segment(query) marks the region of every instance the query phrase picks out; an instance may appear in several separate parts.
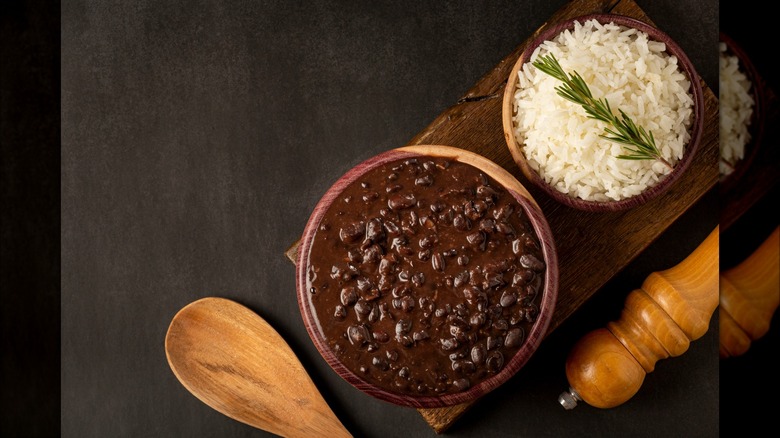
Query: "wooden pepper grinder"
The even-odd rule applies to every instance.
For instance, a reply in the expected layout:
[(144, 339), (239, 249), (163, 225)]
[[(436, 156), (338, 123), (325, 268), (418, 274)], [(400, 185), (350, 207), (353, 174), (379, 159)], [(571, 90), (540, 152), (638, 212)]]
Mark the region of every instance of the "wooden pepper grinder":
[(641, 287), (628, 295), (620, 319), (587, 334), (576, 344), (568, 356), (565, 369), (570, 388), (559, 396), (559, 402), (565, 409), (573, 409), (580, 400), (599, 408), (615, 407), (630, 399), (639, 389), (647, 373), (652, 372), (658, 360), (681, 355), (689, 348), (690, 342), (699, 338), (707, 332), (712, 314), (718, 305), (719, 261), (719, 229), (717, 226), (704, 241), (678, 265), (666, 270), (652, 273), (646, 278)]
[(766, 334), (769, 329), (771, 320), (780, 300), (780, 227), (777, 227), (749, 257), (739, 264), (723, 272), (720, 278), (720, 298), (719, 321), (720, 357), (725, 358), (742, 355), (748, 350), (752, 342)]

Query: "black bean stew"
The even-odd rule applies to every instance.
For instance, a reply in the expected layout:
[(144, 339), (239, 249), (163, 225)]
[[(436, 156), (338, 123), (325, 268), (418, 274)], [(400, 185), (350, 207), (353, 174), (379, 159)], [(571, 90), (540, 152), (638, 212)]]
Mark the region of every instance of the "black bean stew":
[(431, 396), (461, 392), (498, 373), (525, 342), (526, 336), (538, 316), (546, 268), (539, 240), (523, 208), (505, 189), (474, 166), (442, 158), (401, 159), (377, 167), (348, 186), (323, 215), (312, 242), (307, 269), (307, 290), (322, 335), (337, 359), (354, 374), (384, 390), (402, 395)]

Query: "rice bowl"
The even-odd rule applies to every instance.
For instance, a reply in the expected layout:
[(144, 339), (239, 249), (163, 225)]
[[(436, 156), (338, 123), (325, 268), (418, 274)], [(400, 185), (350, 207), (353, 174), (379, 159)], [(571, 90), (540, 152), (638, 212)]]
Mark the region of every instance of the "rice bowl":
[[(526, 176), (558, 200), (575, 207), (588, 210), (619, 210), (645, 201), (657, 195), (686, 168), (697, 146), (701, 131), (702, 91), (695, 71), (687, 58), (668, 36), (642, 22), (618, 15), (592, 15), (573, 19), (547, 29), (523, 52), (510, 76), (504, 96), (504, 131), (510, 150)], [(624, 145), (603, 138), (606, 123), (589, 117), (582, 107), (559, 96), (556, 89), (562, 83), (534, 67), (532, 63), (545, 54), (553, 54), (567, 73), (578, 73), (590, 88), (595, 99), (607, 99), (614, 114), (621, 110), (652, 133), (659, 151), (668, 166), (657, 160), (628, 160), (617, 157), (625, 152)]]
[(731, 52), (725, 42), (719, 42), (719, 62), (720, 144), (720, 156), (719, 171), (722, 177), (732, 174), (737, 164), (745, 158), (745, 147), (751, 140), (750, 126), (755, 104), (753, 93), (753, 85), (750, 79), (746, 74), (739, 58)]

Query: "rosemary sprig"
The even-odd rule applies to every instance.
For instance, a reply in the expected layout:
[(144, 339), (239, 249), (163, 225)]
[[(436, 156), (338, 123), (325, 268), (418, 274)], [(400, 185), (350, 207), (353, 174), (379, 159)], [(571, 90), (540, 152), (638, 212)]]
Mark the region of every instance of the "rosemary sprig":
[(576, 104), (581, 105), (589, 117), (608, 123), (612, 127), (606, 127), (601, 137), (605, 139), (623, 144), (629, 153), (617, 156), (617, 158), (631, 160), (656, 159), (672, 169), (671, 164), (663, 158), (655, 143), (652, 133), (637, 125), (623, 110), (619, 108), (620, 118), (613, 113), (607, 99), (594, 99), (588, 85), (575, 70), (571, 75), (565, 72), (553, 54), (541, 56), (533, 65), (539, 70), (563, 82), (563, 85), (555, 88), (558, 95)]

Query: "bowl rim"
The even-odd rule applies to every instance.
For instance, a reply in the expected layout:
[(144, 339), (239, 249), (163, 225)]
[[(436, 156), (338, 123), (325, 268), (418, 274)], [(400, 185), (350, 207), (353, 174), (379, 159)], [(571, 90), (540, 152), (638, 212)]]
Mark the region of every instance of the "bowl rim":
[[(597, 13), (576, 16), (556, 22), (543, 30), (530, 41), (521, 53), (510, 71), (504, 91), (502, 107), (502, 120), (505, 140), (512, 156), (524, 175), (534, 185), (561, 204), (580, 210), (593, 212), (621, 211), (642, 205), (668, 191), (687, 169), (693, 161), (700, 147), (704, 121), (704, 92), (699, 74), (685, 52), (672, 37), (660, 29), (636, 18), (614, 13)], [(559, 191), (547, 183), (527, 162), (514, 133), (513, 100), (517, 84), (518, 71), (542, 43), (555, 37), (565, 30), (574, 28), (576, 22), (582, 24), (591, 19), (604, 23), (614, 22), (619, 25), (635, 28), (646, 33), (652, 40), (664, 42), (666, 46), (666, 52), (678, 58), (678, 68), (687, 75), (691, 84), (690, 92), (693, 100), (693, 119), (689, 129), (691, 135), (682, 158), (677, 163), (671, 173), (656, 184), (637, 195), (615, 201), (591, 201), (573, 197)]]
[(745, 146), (745, 154), (731, 173), (727, 175), (719, 175), (720, 190), (727, 193), (740, 179), (751, 166), (753, 159), (757, 154), (763, 141), (767, 106), (767, 101), (765, 84), (758, 70), (745, 50), (737, 41), (725, 32), (719, 31), (719, 42), (726, 43), (727, 53), (738, 57), (740, 64), (740, 69), (752, 83), (751, 94), (754, 99), (754, 105), (748, 129), (752, 137)]
[[(296, 264), (296, 279), (297, 301), (307, 332), (321, 356), (338, 375), (360, 391), (379, 399), (397, 405), (418, 408), (436, 408), (450, 406), (475, 400), (506, 382), (523, 367), (536, 351), (547, 333), (557, 303), (559, 282), (559, 270), (557, 252), (551, 228), (538, 204), (517, 179), (504, 169), (481, 155), (456, 147), (441, 145), (416, 145), (397, 148), (385, 151), (367, 159), (347, 171), (330, 187), (316, 205), (307, 223), (300, 243)], [(320, 222), (330, 205), (347, 186), (356, 180), (365, 172), (392, 161), (408, 158), (418, 158), (422, 156), (446, 157), (475, 166), (501, 184), (516, 200), (526, 212), (538, 237), (546, 265), (544, 288), (539, 307), (538, 318), (529, 331), (523, 344), (514, 356), (506, 362), (501, 371), (464, 391), (436, 396), (418, 396), (396, 393), (375, 386), (354, 373), (341, 363), (329, 347), (322, 333), (309, 293), (306, 289), (310, 250)], [(508, 187), (503, 181), (511, 181), (516, 187)]]

